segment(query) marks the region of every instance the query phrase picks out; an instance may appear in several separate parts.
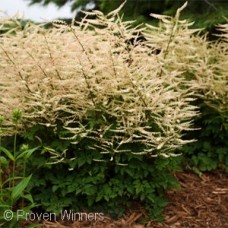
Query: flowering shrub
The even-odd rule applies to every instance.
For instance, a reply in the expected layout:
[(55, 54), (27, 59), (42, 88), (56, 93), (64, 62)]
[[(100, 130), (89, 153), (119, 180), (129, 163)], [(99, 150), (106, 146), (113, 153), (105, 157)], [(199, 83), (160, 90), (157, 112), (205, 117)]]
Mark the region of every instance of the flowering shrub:
[[(61, 208), (69, 208), (75, 205), (76, 209), (88, 208), (101, 209), (108, 208), (109, 213), (120, 205), (124, 207), (129, 201), (140, 200), (150, 208), (152, 214), (157, 217), (165, 203), (161, 197), (165, 189), (178, 186), (171, 174), (177, 166), (177, 149), (194, 140), (184, 138), (183, 135), (194, 128), (192, 124), (194, 117), (198, 114), (194, 100), (201, 96), (208, 104), (212, 95), (216, 93), (216, 104), (224, 104), (226, 87), (222, 87), (227, 80), (223, 63), (226, 47), (222, 42), (212, 45), (196, 34), (198, 30), (189, 30), (190, 22), (178, 18), (185, 5), (177, 11), (175, 18), (151, 14), (162, 22), (159, 27), (148, 26), (131, 27), (132, 22), (124, 22), (118, 13), (121, 7), (107, 15), (97, 11), (86, 13), (86, 17), (80, 22), (73, 21), (70, 26), (61, 21), (55, 21), (52, 28), (47, 30), (40, 26), (28, 24), (21, 30), (16, 30), (16, 34), (9, 31), (1, 35), (0, 42), (0, 88), (1, 92), (0, 105), (0, 114), (6, 118), (5, 128), (10, 127), (10, 111), (15, 108), (23, 112), (21, 138), (33, 146), (42, 146), (41, 150), (33, 154), (30, 164), (30, 171), (34, 173), (29, 186), (35, 201), (40, 202), (45, 210), (58, 212)], [(224, 106), (215, 106), (224, 111)]]

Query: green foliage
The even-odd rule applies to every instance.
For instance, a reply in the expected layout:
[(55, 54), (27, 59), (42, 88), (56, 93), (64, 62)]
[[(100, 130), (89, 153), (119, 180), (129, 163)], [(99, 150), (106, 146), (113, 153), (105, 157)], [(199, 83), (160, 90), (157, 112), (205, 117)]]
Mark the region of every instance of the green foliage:
[(184, 146), (182, 152), (183, 150), (185, 161), (185, 165), (190, 166), (193, 170), (201, 172), (211, 171), (219, 168), (228, 171), (228, 143), (227, 139), (228, 131), (228, 124), (227, 119), (223, 115), (213, 108), (204, 104), (201, 100), (201, 114), (195, 121), (195, 127), (200, 129), (195, 132), (189, 133), (187, 137), (193, 137), (197, 139), (197, 141), (193, 143)]
[[(91, 149), (92, 140), (84, 139), (76, 145), (67, 146), (68, 152), (64, 161), (54, 164), (47, 163), (45, 157), (46, 154), (34, 156), (29, 162), (31, 170), (36, 170), (30, 183), (29, 187), (35, 201), (42, 206), (43, 210), (59, 213), (63, 209), (71, 209), (77, 211), (90, 211), (101, 212), (116, 217), (123, 215), (124, 211), (128, 207), (135, 201), (139, 201), (148, 209), (149, 215), (158, 218), (162, 209), (167, 204), (162, 195), (167, 189), (179, 187), (177, 181), (171, 174), (171, 172), (178, 169), (179, 165), (179, 158), (153, 158), (130, 154), (119, 154), (115, 155), (115, 160), (106, 160), (107, 155)], [(59, 139), (49, 151), (56, 151), (61, 147), (64, 142)], [(126, 146), (130, 150), (137, 150), (137, 144)], [(37, 161), (41, 166), (37, 170)]]
[[(187, 18), (191, 20), (191, 21), (195, 21), (195, 26), (198, 27), (208, 28), (208, 30), (213, 28), (214, 25), (220, 23), (225, 23), (225, 19), (228, 15), (228, 11), (227, 4), (223, 1), (218, 1), (214, 0), (210, 1), (200, 0), (194, 0), (192, 1), (188, 1), (188, 6), (186, 10), (182, 14), (182, 18)], [(151, 23), (150, 13), (162, 14), (167, 15), (174, 16), (177, 8), (181, 7), (187, 0), (142, 0), (137, 1), (126, 1), (125, 6), (121, 12), (123, 13), (126, 19), (130, 20), (136, 20), (136, 23)], [(102, 0), (104, 1), (99, 1), (98, 6), (101, 11), (107, 13), (111, 10), (115, 9), (124, 1), (120, 0), (114, 1), (110, 1)]]
[[(29, 212), (35, 205), (32, 196), (26, 189), (32, 177), (31, 173), (28, 177), (26, 171), (26, 166), (29, 158), (38, 148), (29, 149), (27, 145), (23, 145), (18, 151), (17, 144), (17, 137), (19, 130), (19, 125), (22, 119), (22, 112), (16, 108), (12, 113), (12, 121), (14, 133), (13, 139), (13, 143), (12, 152), (1, 145), (4, 143), (4, 136), (5, 132), (3, 127), (4, 119), (1, 115), (0, 120), (0, 215), (0, 222), (2, 226), (14, 227), (17, 224), (23, 221), (23, 217), (18, 218), (16, 211), (19, 209), (23, 210), (25, 212)], [(5, 213), (7, 210), (12, 214), (12, 218), (8, 220)]]
[[(207, 29), (213, 35), (215, 25), (220, 23), (225, 23), (228, 16), (228, 11), (227, 2), (223, 0), (212, 0), (208, 1), (204, 0), (192, 0), (188, 2), (189, 6), (184, 13), (182, 13), (183, 18), (187, 18), (195, 22), (195, 27), (203, 27)], [(135, 1), (127, 0), (125, 6), (121, 11), (121, 15), (123, 12), (125, 20), (136, 20), (136, 24), (145, 23), (151, 23), (150, 13), (155, 13), (160, 14), (169, 15), (173, 16), (178, 8), (186, 2), (186, 0), (139, 0)], [(67, 0), (28, 0), (31, 4), (38, 3), (45, 5), (53, 3), (60, 7), (67, 3), (71, 2), (72, 10), (79, 9), (87, 10), (90, 5), (106, 14), (115, 9), (121, 4), (123, 3), (123, 0), (117, 0), (113, 1), (107, 0)], [(78, 13), (78, 17), (82, 16)]]

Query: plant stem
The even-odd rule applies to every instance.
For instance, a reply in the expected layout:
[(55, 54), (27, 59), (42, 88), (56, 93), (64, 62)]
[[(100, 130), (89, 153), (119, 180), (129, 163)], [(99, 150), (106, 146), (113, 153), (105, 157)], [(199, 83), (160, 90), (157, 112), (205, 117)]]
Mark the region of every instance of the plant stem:
[(16, 152), (17, 138), (17, 134), (18, 126), (16, 122), (16, 132), (14, 136), (14, 143), (13, 154), (14, 158), (13, 165), (13, 174), (12, 183), (12, 187), (14, 187), (15, 183), (15, 170), (16, 162), (15, 164)]
[[(2, 186), (2, 182), (3, 184), (2, 179), (2, 167), (0, 162), (0, 199), (3, 200), (2, 189), (3, 191)], [(1, 134), (0, 136), (0, 147), (1, 145)], [(1, 156), (1, 149), (0, 151), (0, 158)], [(1, 128), (0, 130), (0, 135), (1, 133)]]
[[(23, 166), (23, 180), (25, 178), (26, 170), (26, 159), (24, 159)], [(24, 207), (24, 198), (22, 198), (21, 208), (23, 209)]]

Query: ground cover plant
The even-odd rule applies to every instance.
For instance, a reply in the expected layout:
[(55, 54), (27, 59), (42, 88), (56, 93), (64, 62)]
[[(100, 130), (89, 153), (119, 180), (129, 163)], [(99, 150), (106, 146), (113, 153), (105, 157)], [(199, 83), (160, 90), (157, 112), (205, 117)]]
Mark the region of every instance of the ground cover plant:
[(1, 226), (15, 227), (17, 223), (24, 220), (26, 216), (21, 216), (17, 219), (15, 208), (17, 208), (17, 210), (22, 209), (28, 213), (35, 205), (31, 194), (25, 190), (32, 176), (33, 175), (26, 176), (26, 168), (28, 159), (37, 148), (29, 149), (27, 145), (22, 145), (19, 150), (17, 143), (17, 138), (20, 126), (20, 122), (22, 118), (22, 114), (20, 110), (15, 109), (12, 113), (12, 125), (11, 134), (14, 133), (12, 142), (13, 146), (11, 151), (6, 148), (2, 146), (2, 138), (5, 134), (3, 124), (4, 126), (4, 118), (0, 115), (0, 152), (1, 150), (0, 159), (0, 206), (1, 214), (0, 216)]
[[(124, 22), (118, 13), (121, 7), (107, 15), (97, 11), (86, 13), (86, 17), (80, 22), (73, 21), (69, 26), (61, 21), (54, 21), (53, 28), (46, 30), (41, 26), (28, 23), (21, 29), (1, 33), (0, 42), (0, 82), (0, 114), (5, 120), (0, 124), (3, 129), (1, 155), (7, 156), (5, 148), (13, 148), (12, 139), (16, 134), (12, 130), (12, 110), (19, 110), (23, 117), (20, 121), (20, 128), (17, 128), (18, 144), (17, 149), (26, 144), (30, 149), (24, 177), (29, 177), (29, 182), (24, 189), (31, 194), (35, 203), (40, 205), (33, 210), (59, 213), (63, 209), (83, 210), (108, 213), (114, 217), (120, 216), (132, 202), (140, 201), (148, 211), (148, 215), (161, 219), (160, 212), (167, 202), (163, 199), (163, 193), (170, 188), (179, 187), (172, 173), (180, 168), (179, 163), (183, 145), (193, 142), (195, 137), (187, 134), (199, 126), (193, 122), (200, 115), (199, 103), (212, 108), (222, 117), (225, 125), (227, 118), (227, 66), (224, 62), (227, 58), (226, 34), (216, 43), (208, 43), (205, 37), (198, 36), (199, 30), (189, 28), (192, 23), (179, 19), (180, 13), (186, 5), (178, 9), (174, 17), (151, 14), (161, 22), (157, 28), (152, 25), (132, 27), (132, 22)], [(219, 158), (220, 164), (227, 165), (224, 150)], [(87, 19), (92, 15), (95, 19)], [(5, 172), (4, 166), (0, 171)], [(2, 24), (11, 22), (6, 20)], [(17, 210), (17, 204), (13, 209)]]

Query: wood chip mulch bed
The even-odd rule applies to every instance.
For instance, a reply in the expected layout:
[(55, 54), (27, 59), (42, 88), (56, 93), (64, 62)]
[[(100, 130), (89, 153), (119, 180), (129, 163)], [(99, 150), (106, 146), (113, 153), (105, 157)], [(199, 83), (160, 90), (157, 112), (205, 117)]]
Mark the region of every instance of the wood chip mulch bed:
[(165, 220), (161, 223), (157, 223), (154, 221), (150, 221), (143, 225), (140, 224), (140, 220), (142, 220), (145, 215), (145, 211), (139, 206), (130, 210), (127, 216), (117, 221), (115, 221), (107, 217), (102, 221), (97, 221), (92, 223), (75, 221), (73, 224), (61, 224), (57, 222), (53, 223), (49, 222), (44, 223), (43, 227), (46, 228), (96, 228), (109, 228), (122, 227), (141, 228), (145, 227), (158, 228), (228, 228), (228, 173), (218, 172), (213, 173), (205, 173), (200, 177), (192, 173), (177, 173), (176, 176), (178, 179), (181, 186), (181, 190), (172, 190), (167, 193), (167, 197), (170, 203), (168, 204), (163, 213)]

